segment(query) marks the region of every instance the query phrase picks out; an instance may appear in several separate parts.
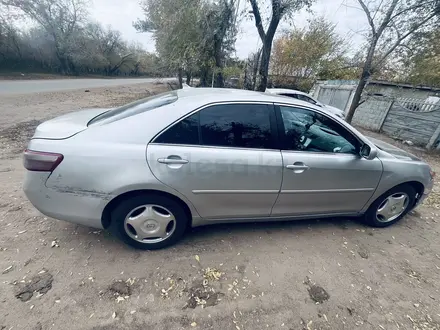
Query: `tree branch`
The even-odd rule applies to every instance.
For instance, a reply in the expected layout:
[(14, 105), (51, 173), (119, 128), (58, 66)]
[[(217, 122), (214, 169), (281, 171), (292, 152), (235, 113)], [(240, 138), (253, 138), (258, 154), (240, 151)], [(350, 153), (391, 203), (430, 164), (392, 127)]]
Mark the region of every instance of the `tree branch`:
[(427, 6), (427, 3), (421, 1), (421, 2), (416, 5), (410, 6), (403, 9), (399, 11), (395, 14), (390, 17), (390, 21), (393, 21), (394, 19), (407, 12), (410, 11)]
[(384, 30), (388, 25), (390, 22), (391, 15), (392, 15), (399, 1), (400, 0), (393, 0), (393, 1), (387, 11), (377, 32), (377, 35), (380, 37)]
[(251, 4), (252, 7), (252, 11), (255, 19), (255, 24), (257, 28), (259, 35), (263, 43), (266, 37), (266, 34), (264, 30), (260, 13), (257, 2), (256, 0), (249, 0)]
[(399, 37), (393, 45), (382, 57), (377, 63), (375, 66), (375, 68), (380, 66), (395, 49), (400, 46), (401, 42), (418, 29), (423, 25), (433, 18), (437, 15), (436, 12), (432, 12), (431, 14), (426, 17), (426, 18), (415, 25), (404, 34)]
[(372, 30), (373, 37), (374, 36), (376, 36), (376, 30), (374, 22), (371, 16), (370, 10), (368, 8), (363, 1), (364, 0), (358, 0), (367, 17), (368, 21), (369, 24)]

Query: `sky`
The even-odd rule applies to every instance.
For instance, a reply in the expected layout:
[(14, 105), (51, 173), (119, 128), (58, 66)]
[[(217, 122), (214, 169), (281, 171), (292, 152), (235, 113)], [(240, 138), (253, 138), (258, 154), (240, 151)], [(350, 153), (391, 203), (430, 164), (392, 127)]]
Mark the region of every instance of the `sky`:
[[(367, 24), (364, 13), (356, 7), (357, 3), (355, 0), (317, 0), (311, 8), (312, 14), (304, 10), (299, 12), (290, 20), (290, 24), (285, 22), (280, 25), (278, 32), (279, 33), (284, 29), (288, 29), (293, 24), (298, 27), (303, 27), (307, 24), (307, 20), (314, 16), (323, 16), (337, 25), (336, 29), (338, 33), (350, 40), (352, 46), (355, 48), (361, 44), (363, 38), (359, 32), (365, 29)], [(151, 33), (139, 33), (132, 27), (132, 22), (139, 18), (143, 18), (143, 13), (139, 4), (139, 0), (125, 0), (122, 2), (119, 0), (93, 0), (93, 5), (90, 9), (90, 14), (91, 18), (99, 22), (105, 26), (109, 25), (120, 31), (125, 39), (129, 41), (135, 41), (141, 43), (147, 51), (155, 51), (154, 42)], [(243, 19), (240, 24), (236, 45), (236, 56), (243, 59), (247, 57), (249, 53), (254, 52), (261, 46), (256, 28), (252, 19)], [(246, 9), (251, 9), (247, 0), (240, 0), (240, 7)]]

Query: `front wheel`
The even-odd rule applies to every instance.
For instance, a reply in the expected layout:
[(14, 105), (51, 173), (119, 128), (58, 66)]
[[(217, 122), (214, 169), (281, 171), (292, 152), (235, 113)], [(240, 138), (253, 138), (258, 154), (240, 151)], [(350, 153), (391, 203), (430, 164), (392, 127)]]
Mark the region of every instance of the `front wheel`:
[(189, 219), (181, 205), (172, 199), (162, 196), (151, 194), (144, 194), (128, 198), (119, 203), (111, 212), (111, 221), (109, 229), (113, 234), (127, 244), (139, 249), (148, 250), (158, 249), (166, 247), (175, 243), (184, 235)]
[(411, 209), (415, 202), (417, 192), (411, 185), (403, 184), (402, 185), (395, 187), (388, 191), (373, 202), (365, 214), (365, 222), (374, 227), (387, 227), (401, 220)]

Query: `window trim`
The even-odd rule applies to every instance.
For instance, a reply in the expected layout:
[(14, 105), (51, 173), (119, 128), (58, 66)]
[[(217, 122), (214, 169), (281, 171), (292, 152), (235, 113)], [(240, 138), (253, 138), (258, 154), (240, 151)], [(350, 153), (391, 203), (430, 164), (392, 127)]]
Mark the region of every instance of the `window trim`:
[[(258, 150), (271, 151), (275, 150), (279, 151), (281, 146), (280, 133), (278, 127), (278, 121), (276, 117), (275, 105), (273, 102), (257, 101), (227, 101), (223, 102), (215, 102), (204, 105), (196, 109), (191, 111), (173, 122), (154, 135), (148, 144), (161, 145), (168, 145), (190, 147), (216, 148), (227, 149), (252, 150)], [(213, 106), (222, 105), (238, 105), (241, 104), (253, 104), (264, 105), (268, 106), (269, 111), (270, 129), (272, 137), (272, 148), (249, 148), (245, 147), (223, 146), (217, 146), (205, 145), (202, 143), (200, 119), (200, 111)], [(198, 113), (199, 124), (198, 126), (199, 140), (199, 144), (183, 144), (165, 143), (161, 143), (155, 142), (156, 138), (166, 131), (171, 128), (177, 124), (181, 121), (195, 114)]]
[(364, 143), (359, 137), (343, 125), (334, 119), (329, 116), (324, 112), (311, 108), (300, 105), (287, 104), (279, 103), (275, 103), (274, 106), (277, 119), (279, 138), (281, 150), (287, 152), (304, 152), (317, 154), (345, 156), (355, 156), (359, 155), (360, 150), (356, 150), (359, 152), (354, 154), (346, 153), (341, 153), (318, 151), (309, 151), (293, 150), (286, 148), (287, 143), (286, 139), (285, 128), (280, 108), (281, 106), (295, 109), (295, 108), (313, 112), (323, 116), (332, 121), (336, 125), (343, 129), (357, 141), (359, 149), (361, 148)]

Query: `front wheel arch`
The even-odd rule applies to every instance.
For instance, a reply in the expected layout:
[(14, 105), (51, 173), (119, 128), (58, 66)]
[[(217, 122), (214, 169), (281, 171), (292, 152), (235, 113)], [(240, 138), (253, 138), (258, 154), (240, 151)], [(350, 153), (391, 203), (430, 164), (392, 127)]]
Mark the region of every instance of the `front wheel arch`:
[(178, 197), (169, 193), (157, 190), (145, 189), (135, 190), (126, 192), (119, 195), (112, 199), (105, 207), (102, 214), (101, 218), (101, 222), (104, 229), (107, 229), (110, 225), (111, 221), (111, 217), (110, 215), (112, 210), (122, 201), (126, 199), (132, 198), (136, 196), (147, 194), (152, 194), (166, 197), (171, 199), (180, 204), (184, 210), (189, 220), (188, 225), (190, 228), (192, 224), (192, 214), (190, 209), (184, 201)]
[[(420, 189), (420, 185), (415, 184), (411, 182), (404, 182), (406, 183), (399, 184), (388, 190), (375, 199), (369, 206), (367, 210), (362, 217), (365, 223), (371, 226), (376, 227), (386, 227), (393, 224), (397, 222), (401, 219), (416, 205), (419, 192), (417, 189)], [(395, 193), (400, 193), (398, 192), (406, 193), (410, 200), (409, 204), (406, 206), (405, 211), (396, 218), (389, 221), (378, 221), (376, 218), (376, 210), (386, 197)], [(423, 189), (421, 192), (423, 193)]]
[(408, 184), (412, 186), (414, 188), (418, 195), (418, 198), (422, 197), (421, 196), (424, 192), (424, 185), (421, 183), (417, 181), (409, 181), (402, 184)]

